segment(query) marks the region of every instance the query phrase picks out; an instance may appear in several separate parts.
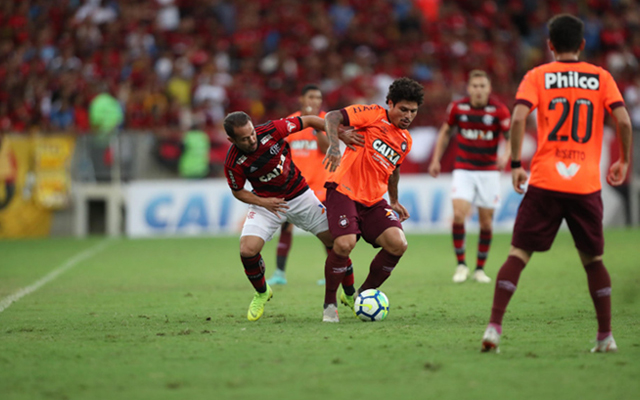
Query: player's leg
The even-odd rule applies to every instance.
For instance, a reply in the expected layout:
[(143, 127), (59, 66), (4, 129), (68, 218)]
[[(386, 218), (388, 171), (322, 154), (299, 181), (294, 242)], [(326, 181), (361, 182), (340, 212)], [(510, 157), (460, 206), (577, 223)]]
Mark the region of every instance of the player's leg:
[(475, 195), (475, 185), (471, 171), (463, 170), (454, 170), (452, 177), (452, 195), (453, 214), (452, 233), (453, 245), (456, 258), (456, 269), (452, 280), (457, 283), (463, 282), (468, 278), (469, 270), (466, 265), (465, 248), (465, 239), (466, 235), (465, 228), (465, 221), (471, 210), (471, 205)]
[(294, 225), (286, 221), (281, 227), (276, 259), (276, 269), (271, 277), (267, 282), (271, 285), (285, 285), (287, 282), (285, 272), (288, 255), (291, 245)]
[(376, 245), (382, 248), (373, 259), (371, 264), (368, 276), (358, 290), (358, 294), (367, 289), (377, 289), (387, 280), (398, 263), (400, 259), (405, 252), (408, 246), (406, 238), (402, 229), (396, 226), (389, 226), (383, 233), (379, 235), (375, 241)]
[(465, 221), (471, 210), (471, 204), (469, 201), (462, 199), (452, 199), (454, 217), (453, 218), (452, 231), (453, 244), (456, 257), (457, 265), (453, 278), (453, 282), (460, 283), (466, 281), (469, 274), (469, 270), (466, 264), (465, 247), (466, 238), (465, 225)]
[[(354, 282), (353, 267), (351, 259), (347, 256), (346, 268), (341, 283), (342, 283), (343, 291), (340, 296), (340, 299), (343, 304), (349, 307), (353, 310), (354, 306), (354, 295), (355, 291)], [(330, 231), (325, 231), (318, 234), (317, 236), (323, 243), (327, 252), (327, 257), (329, 257), (331, 252), (333, 251), (334, 241)], [(354, 242), (352, 246), (356, 246)], [(348, 249), (348, 253), (352, 252)]]
[(476, 269), (473, 275), (473, 279), (478, 282), (487, 283), (492, 281), (485, 273), (484, 268), (490, 247), (492, 238), (492, 230), (494, 211), (500, 206), (500, 173), (497, 171), (474, 171), (473, 174), (476, 190), (476, 195), (473, 203), (478, 207), (480, 230), (480, 235), (478, 244), (478, 248)]
[(482, 340), (482, 351), (497, 351), (502, 328), (503, 318), (509, 303), (517, 287), (520, 275), (534, 251), (547, 251), (553, 242), (563, 218), (562, 204), (549, 192), (530, 186), (519, 208), (514, 227), (512, 241), (512, 246), (507, 259), (500, 269), (496, 278), (496, 282), (490, 320)]
[(261, 255), (261, 251), (266, 241), (270, 240), (277, 229), (283, 221), (274, 214), (262, 207), (251, 205), (248, 212), (243, 228), (240, 239), (240, 254), (245, 273), (256, 291), (248, 309), (247, 318), (251, 321), (256, 321), (262, 316), (266, 302), (273, 296), (272, 290), (265, 280), (264, 276), (265, 270), (265, 264)]
[(595, 308), (598, 325), (596, 345), (591, 352), (612, 352), (617, 351), (617, 346), (613, 338), (611, 326), (611, 280), (608, 272), (602, 260), (602, 256), (604, 249), (604, 239), (602, 221), (603, 208), (600, 193), (595, 193), (578, 197), (573, 200), (567, 200), (565, 205), (567, 222), (586, 273), (589, 291)]
[(478, 244), (478, 248), (476, 269), (473, 275), (473, 279), (478, 282), (485, 283), (491, 282), (491, 278), (486, 275), (484, 268), (488, 255), (492, 239), (492, 229), (494, 210), (495, 209), (489, 208), (478, 207), (480, 230), (480, 234)]

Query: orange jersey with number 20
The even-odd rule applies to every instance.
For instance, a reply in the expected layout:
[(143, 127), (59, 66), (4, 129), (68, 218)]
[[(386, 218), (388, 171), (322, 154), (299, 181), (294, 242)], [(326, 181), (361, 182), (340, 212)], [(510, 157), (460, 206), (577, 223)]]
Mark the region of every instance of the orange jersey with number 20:
[(528, 72), (523, 79), (516, 95), (516, 104), (523, 104), (533, 109), (538, 108), (537, 123), (538, 148), (531, 162), (531, 173), (529, 184), (544, 189), (568, 193), (581, 194), (593, 193), (601, 189), (600, 162), (603, 138), (603, 124), (605, 110), (610, 112), (617, 107), (624, 106), (623, 99), (617, 86), (611, 75), (606, 70), (585, 62), (573, 62), (559, 61), (542, 65)]

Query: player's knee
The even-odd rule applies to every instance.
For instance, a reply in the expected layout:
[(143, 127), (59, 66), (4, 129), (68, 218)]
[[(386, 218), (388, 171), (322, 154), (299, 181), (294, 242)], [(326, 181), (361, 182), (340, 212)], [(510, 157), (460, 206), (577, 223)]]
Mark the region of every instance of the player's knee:
[(333, 251), (337, 254), (343, 256), (348, 256), (356, 245), (355, 237), (347, 236), (340, 236), (334, 240), (333, 247)]
[(390, 241), (385, 248), (386, 251), (396, 256), (402, 256), (406, 251), (408, 247), (408, 243), (404, 237), (399, 237)]
[(465, 222), (466, 216), (465, 212), (462, 210), (454, 210), (454, 214), (453, 217), (454, 223), (459, 224), (461, 224)]
[(480, 220), (480, 229), (483, 230), (492, 230), (492, 218), (486, 218)]
[(255, 243), (253, 243), (249, 241), (245, 241), (241, 240), (240, 245), (240, 253), (241, 257), (243, 257), (248, 258), (253, 257), (259, 253), (261, 249), (260, 246)]

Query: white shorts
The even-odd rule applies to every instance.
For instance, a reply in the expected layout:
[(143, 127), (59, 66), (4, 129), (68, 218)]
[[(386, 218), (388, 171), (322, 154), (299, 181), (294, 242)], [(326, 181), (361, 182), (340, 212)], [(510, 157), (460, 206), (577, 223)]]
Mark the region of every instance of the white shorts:
[(247, 216), (243, 226), (241, 236), (257, 236), (261, 238), (266, 242), (271, 240), (278, 228), (286, 221), (304, 230), (316, 235), (329, 229), (326, 210), (325, 206), (319, 201), (312, 190), (307, 190), (305, 193), (287, 202), (289, 208), (285, 213), (279, 212), (280, 217), (263, 207), (253, 205), (249, 205)]
[(465, 200), (481, 208), (496, 209), (500, 206), (500, 171), (474, 171), (457, 169), (453, 171), (452, 199), (460, 199)]

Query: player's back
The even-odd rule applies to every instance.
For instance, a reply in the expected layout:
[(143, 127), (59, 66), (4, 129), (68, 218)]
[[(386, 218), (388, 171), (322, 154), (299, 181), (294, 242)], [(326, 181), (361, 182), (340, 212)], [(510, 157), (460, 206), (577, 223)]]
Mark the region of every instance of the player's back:
[(599, 167), (603, 137), (603, 123), (606, 110), (610, 112), (613, 108), (623, 105), (622, 98), (613, 78), (606, 70), (586, 62), (577, 62), (557, 61), (540, 66), (530, 71), (523, 80), (516, 96), (516, 104), (520, 103), (538, 109), (537, 121), (538, 125), (538, 148), (532, 160), (529, 184), (540, 188), (569, 193), (586, 194), (601, 190), (600, 173)]
[[(306, 180), (309, 186), (320, 200), (324, 201), (326, 194), (325, 183), (329, 174), (322, 164), (325, 155), (319, 149), (315, 131), (310, 127), (292, 134), (285, 139), (289, 144), (291, 157), (294, 163), (299, 169)], [(291, 115), (287, 118), (302, 116), (299, 111)], [(326, 112), (322, 111), (318, 116), (324, 118)]]

